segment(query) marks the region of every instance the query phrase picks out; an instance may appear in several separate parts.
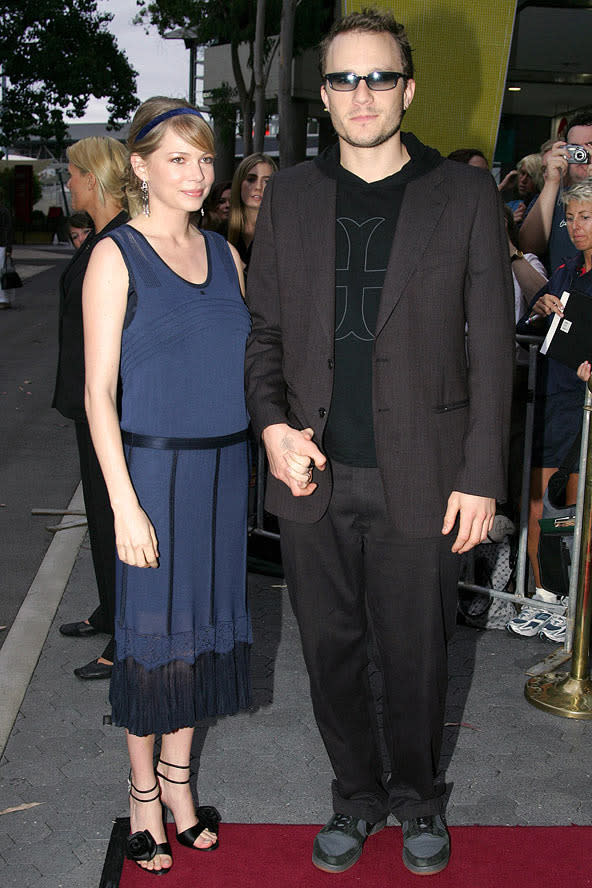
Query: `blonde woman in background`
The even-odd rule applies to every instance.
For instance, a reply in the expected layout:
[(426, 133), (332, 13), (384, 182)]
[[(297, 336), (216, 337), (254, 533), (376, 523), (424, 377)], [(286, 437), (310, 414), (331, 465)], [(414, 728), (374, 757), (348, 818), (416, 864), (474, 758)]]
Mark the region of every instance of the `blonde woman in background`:
[[(77, 215), (88, 214), (95, 229), (80, 244), (74, 243), (78, 248), (60, 278), (59, 333), (59, 354), (53, 405), (61, 414), (75, 422), (81, 474), (93, 562), (99, 597), (99, 607), (86, 619), (60, 625), (60, 632), (67, 637), (85, 638), (100, 633), (109, 635), (109, 641), (99, 657), (74, 670), (76, 677), (86, 680), (107, 679), (111, 676), (114, 646), (115, 570), (115, 538), (113, 528), (113, 517), (105, 484), (91, 438), (84, 407), (84, 381), (85, 375), (82, 306), (82, 286), (92, 251), (98, 241), (128, 220), (123, 184), (127, 155), (124, 146), (115, 139), (107, 137), (88, 137), (67, 148), (70, 193), (72, 206)], [(108, 298), (108, 292), (104, 291), (103, 298)]]

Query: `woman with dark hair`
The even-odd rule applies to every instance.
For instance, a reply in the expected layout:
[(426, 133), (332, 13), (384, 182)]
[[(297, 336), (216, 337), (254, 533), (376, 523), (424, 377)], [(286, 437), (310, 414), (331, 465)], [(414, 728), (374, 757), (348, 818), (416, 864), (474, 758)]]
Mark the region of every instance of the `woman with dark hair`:
[(70, 239), (73, 245), (76, 249), (81, 246), (88, 236), (93, 233), (94, 229), (93, 220), (86, 211), (72, 213), (67, 220), (67, 226)]
[(232, 182), (229, 220), (228, 225), (228, 241), (236, 247), (243, 262), (245, 271), (248, 267), (258, 214), (267, 182), (277, 170), (276, 162), (269, 156), (258, 152), (244, 158), (236, 169)]
[(224, 181), (214, 185), (204, 203), (204, 214), (200, 223), (199, 227), (203, 229), (217, 231), (223, 234), (226, 234), (230, 209), (231, 181)]
[[(247, 416), (244, 393), (244, 350), (251, 323), (242, 295), (242, 266), (239, 255), (218, 233), (198, 229), (191, 223), (214, 183), (213, 133), (197, 109), (180, 100), (157, 97), (144, 101), (133, 118), (128, 139), (127, 195), (133, 219), (99, 243), (91, 258), (84, 286), (87, 415), (113, 508), (116, 539), (116, 649), (110, 693), (113, 723), (125, 727), (130, 764), (130, 822), (126, 856), (151, 873), (165, 873), (172, 867), (172, 854), (163, 823), (164, 807), (172, 811), (178, 843), (203, 852), (217, 848), (220, 814), (212, 807), (195, 807), (190, 787), (190, 754), (196, 720), (234, 713), (250, 704), (249, 658), (251, 630), (246, 598), (246, 514), (248, 485)], [(160, 757), (155, 771), (153, 757), (156, 733), (161, 735)], [(121, 419), (117, 407), (118, 375), (121, 379)]]
[(453, 151), (448, 155), (448, 159), (461, 163), (489, 170), (489, 165), (485, 156), (479, 149), (469, 148), (465, 148), (463, 149), (457, 149)]
[(115, 567), (115, 540), (113, 528), (113, 517), (105, 484), (91, 438), (84, 406), (84, 380), (85, 376), (82, 307), (82, 286), (92, 250), (101, 238), (125, 222), (128, 218), (122, 180), (126, 162), (126, 151), (122, 144), (110, 137), (88, 137), (67, 148), (71, 203), (79, 223), (94, 226), (94, 232), (78, 243), (73, 241), (77, 249), (60, 278), (59, 341), (58, 367), (53, 405), (62, 415), (74, 420), (92, 556), (100, 604), (87, 619), (61, 625), (59, 631), (68, 637), (85, 638), (100, 633), (108, 634), (109, 641), (99, 657), (73, 671), (81, 680), (106, 679), (111, 676), (114, 647)]

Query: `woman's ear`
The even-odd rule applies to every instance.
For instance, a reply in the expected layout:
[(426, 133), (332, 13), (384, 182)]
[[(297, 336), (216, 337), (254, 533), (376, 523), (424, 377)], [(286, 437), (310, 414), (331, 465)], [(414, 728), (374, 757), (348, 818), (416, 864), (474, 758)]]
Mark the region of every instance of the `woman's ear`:
[(138, 154), (130, 154), (130, 164), (134, 172), (138, 179), (142, 181), (148, 179), (147, 174), (146, 163), (144, 159)]
[(87, 178), (88, 190), (93, 191), (96, 187), (96, 179), (95, 175), (91, 172), (87, 172)]

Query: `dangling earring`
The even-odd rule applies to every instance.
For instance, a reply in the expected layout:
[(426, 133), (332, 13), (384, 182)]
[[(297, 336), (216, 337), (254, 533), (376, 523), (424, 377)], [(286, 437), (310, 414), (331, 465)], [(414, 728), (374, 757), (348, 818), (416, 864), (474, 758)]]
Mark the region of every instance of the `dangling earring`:
[(205, 215), (205, 212), (203, 206), (202, 206), (200, 210), (201, 215), (202, 219)]
[(144, 215), (148, 217), (150, 216), (149, 193), (148, 181), (142, 179), (141, 190), (143, 211)]

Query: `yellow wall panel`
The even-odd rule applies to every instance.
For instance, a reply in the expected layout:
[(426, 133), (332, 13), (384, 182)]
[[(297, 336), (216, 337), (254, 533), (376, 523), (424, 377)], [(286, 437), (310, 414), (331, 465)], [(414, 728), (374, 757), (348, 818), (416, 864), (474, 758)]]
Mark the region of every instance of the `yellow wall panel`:
[(396, 19), (406, 26), (413, 52), (417, 87), (414, 100), (405, 118), (402, 128), (413, 132), (423, 141), (437, 148), (445, 155), (456, 148), (471, 147), (480, 148), (491, 163), (495, 146), (503, 97), (517, 0), (410, 0), (371, 2), (367, 0), (342, 0), (342, 9), (345, 14), (370, 6), (392, 12)]

